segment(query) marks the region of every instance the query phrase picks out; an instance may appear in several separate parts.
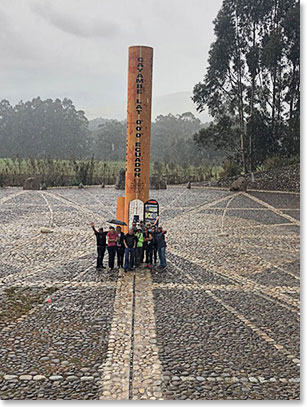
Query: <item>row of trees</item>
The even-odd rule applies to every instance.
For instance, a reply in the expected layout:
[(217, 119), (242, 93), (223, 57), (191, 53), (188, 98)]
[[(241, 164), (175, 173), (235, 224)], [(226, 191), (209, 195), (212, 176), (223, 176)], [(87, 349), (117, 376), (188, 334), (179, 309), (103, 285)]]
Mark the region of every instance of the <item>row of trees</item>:
[(206, 149), (210, 146), (231, 156), (239, 161), (244, 172), (255, 170), (266, 158), (278, 155), (291, 156), (299, 154), (300, 136), (299, 132), (300, 114), (300, 19), (299, 0), (224, 0), (221, 8), (214, 22), (214, 30), (216, 38), (210, 49), (207, 70), (203, 81), (195, 86), (193, 98), (199, 112), (207, 107), (214, 120), (208, 128), (200, 130), (194, 139), (199, 146)]
[(88, 121), (83, 110), (77, 110), (71, 100), (66, 98), (62, 100), (58, 99), (54, 101), (51, 99), (42, 100), (38, 97), (26, 102), (20, 102), (13, 107), (7, 100), (0, 101), (0, 133), (1, 157), (13, 157), (15, 156), (40, 158), (49, 156), (55, 158), (64, 158), (74, 156), (84, 156), (89, 152), (90, 142), (88, 127)]
[[(44, 100), (38, 97), (31, 101), (21, 102), (12, 107), (7, 100), (0, 101), (0, 131), (1, 157), (15, 157), (13, 156), (39, 158), (50, 157), (60, 159), (76, 157), (86, 159), (94, 156), (96, 159), (112, 161), (125, 161), (126, 139), (126, 121), (103, 119), (95, 119), (92, 123), (88, 121), (83, 111), (76, 109), (72, 101), (66, 98), (62, 100), (57, 99), (54, 101), (50, 99)], [(151, 151), (151, 161), (169, 162), (198, 165), (211, 159), (220, 157), (220, 153), (214, 152), (213, 149), (200, 150), (193, 140), (193, 135), (206, 126), (190, 112), (179, 115), (158, 116), (152, 126)]]
[[(151, 151), (151, 162), (157, 161), (166, 163), (171, 162), (182, 164), (187, 164), (198, 165), (209, 161), (222, 159), (224, 156), (221, 152), (216, 152), (213, 148), (203, 149), (199, 149), (192, 137), (202, 128), (206, 128), (207, 124), (204, 124), (191, 113), (188, 112), (180, 115), (159, 115), (152, 124)], [(95, 153), (95, 157), (102, 159), (115, 161), (119, 160), (124, 161), (125, 157), (126, 141), (126, 121), (120, 122), (116, 120), (96, 119), (95, 122), (96, 127), (92, 131)]]

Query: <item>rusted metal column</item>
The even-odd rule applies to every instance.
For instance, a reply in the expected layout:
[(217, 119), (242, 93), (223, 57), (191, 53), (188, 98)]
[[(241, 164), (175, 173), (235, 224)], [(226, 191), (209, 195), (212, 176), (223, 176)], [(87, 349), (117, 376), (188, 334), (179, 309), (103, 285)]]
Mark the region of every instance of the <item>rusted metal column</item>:
[(125, 191), (125, 199), (118, 199), (117, 206), (117, 218), (129, 224), (129, 206), (130, 202), (136, 199), (146, 202), (149, 197), (149, 179), (150, 157), (151, 116), (152, 86), (152, 73), (153, 51), (152, 47), (136, 46), (131, 46), (129, 50), (128, 85), (127, 127), (126, 166)]

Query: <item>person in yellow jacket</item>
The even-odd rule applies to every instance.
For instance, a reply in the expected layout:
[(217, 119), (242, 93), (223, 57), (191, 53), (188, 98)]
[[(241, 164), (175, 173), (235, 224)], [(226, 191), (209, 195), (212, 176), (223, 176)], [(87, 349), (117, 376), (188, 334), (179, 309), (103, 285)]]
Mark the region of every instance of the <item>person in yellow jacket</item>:
[(136, 259), (135, 266), (138, 267), (140, 266), (143, 253), (144, 235), (143, 231), (141, 229), (137, 229), (135, 235), (137, 239), (136, 252)]

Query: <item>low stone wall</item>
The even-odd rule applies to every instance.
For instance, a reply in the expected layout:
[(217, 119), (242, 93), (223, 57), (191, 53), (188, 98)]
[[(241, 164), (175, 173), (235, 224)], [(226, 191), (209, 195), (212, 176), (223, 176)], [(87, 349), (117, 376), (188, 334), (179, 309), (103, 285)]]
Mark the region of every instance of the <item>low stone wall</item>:
[[(246, 177), (248, 181), (248, 189), (269, 190), (283, 191), (296, 192), (300, 192), (300, 165), (294, 165), (267, 171), (263, 171), (254, 173), (254, 182), (251, 181), (251, 176), (249, 173)], [(25, 180), (30, 175), (10, 174), (0, 174), (0, 186), (22, 186)], [(230, 177), (228, 178), (222, 178), (217, 181), (211, 182), (205, 181), (197, 183), (192, 182), (192, 186), (207, 186), (229, 188), (234, 180), (239, 177)], [(44, 179), (42, 181), (48, 186), (62, 186), (79, 185), (80, 182), (76, 182), (76, 177), (61, 176), (60, 179), (56, 179), (54, 183)], [(93, 177), (92, 185), (101, 185), (101, 177)], [(107, 179), (105, 184), (109, 185), (114, 184), (113, 179)]]
[[(266, 190), (282, 191), (295, 192), (300, 192), (300, 165), (296, 164), (288, 167), (273, 169), (274, 170), (254, 172), (254, 182), (252, 182), (251, 176), (249, 173), (246, 177), (248, 184), (247, 189)], [(210, 182), (195, 184), (193, 185), (211, 186), (229, 188), (234, 180), (239, 177), (230, 177), (228, 178), (222, 178), (217, 181), (209, 183)]]
[[(51, 175), (43, 175), (39, 174), (41, 179), (41, 183), (44, 183), (47, 187), (68, 186), (77, 186), (81, 183), (79, 177), (59, 174)], [(22, 187), (26, 179), (30, 177), (36, 177), (37, 174), (0, 174), (0, 187), (5, 186), (18, 187)], [(109, 177), (93, 177), (92, 180), (91, 185), (99, 185), (103, 182), (107, 185), (113, 185), (115, 182), (115, 178), (111, 176)]]

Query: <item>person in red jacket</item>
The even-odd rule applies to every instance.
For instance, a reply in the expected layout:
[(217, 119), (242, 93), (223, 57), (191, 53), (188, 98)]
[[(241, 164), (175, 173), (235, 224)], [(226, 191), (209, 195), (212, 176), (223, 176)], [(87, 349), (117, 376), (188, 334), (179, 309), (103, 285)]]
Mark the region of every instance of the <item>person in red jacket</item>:
[(117, 247), (117, 240), (118, 236), (113, 226), (110, 226), (109, 231), (107, 234), (107, 248), (109, 255), (109, 265), (110, 271), (113, 271), (114, 269), (114, 263)]

